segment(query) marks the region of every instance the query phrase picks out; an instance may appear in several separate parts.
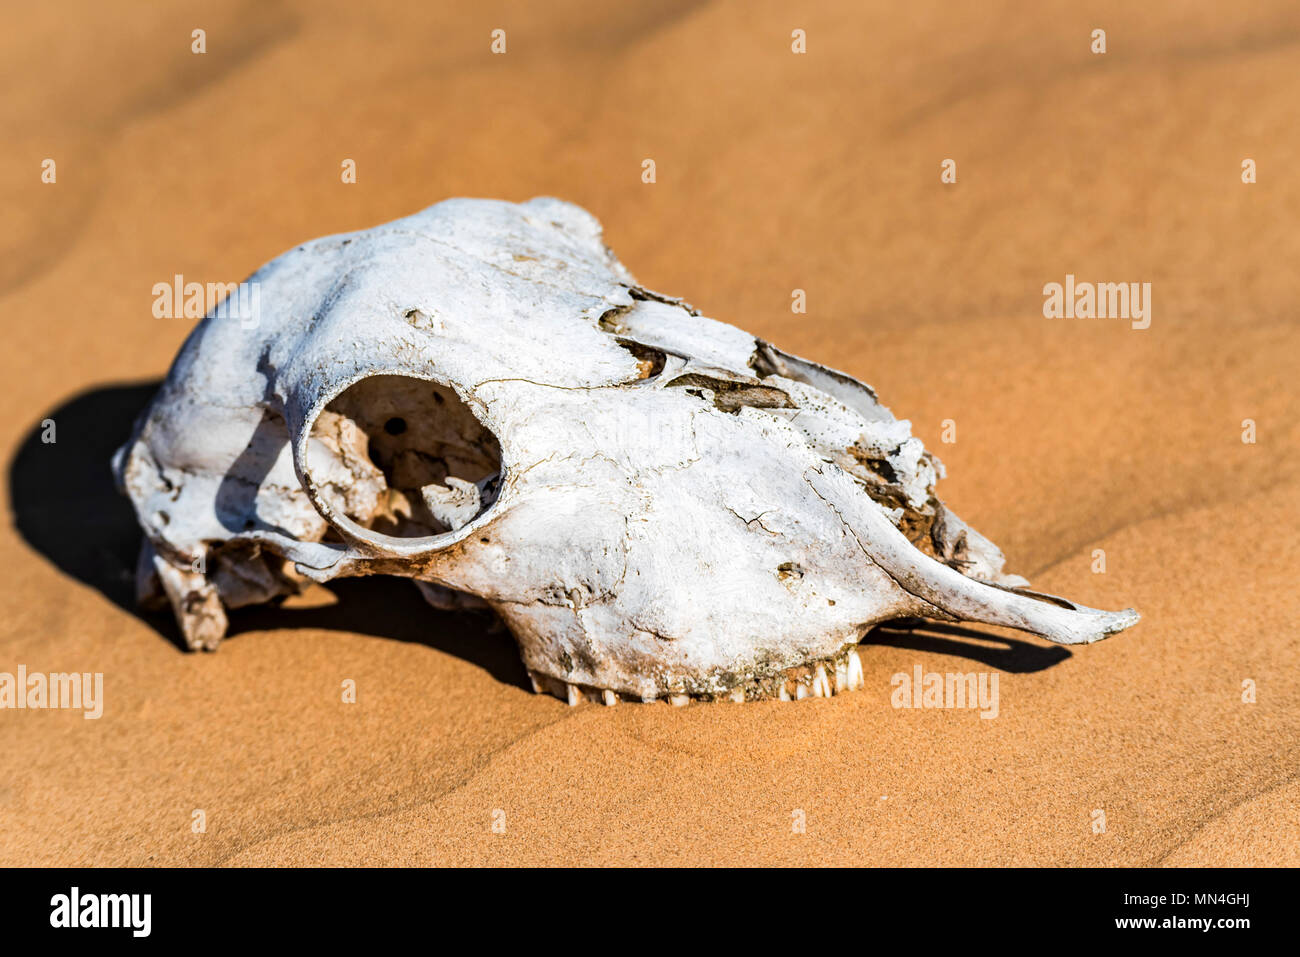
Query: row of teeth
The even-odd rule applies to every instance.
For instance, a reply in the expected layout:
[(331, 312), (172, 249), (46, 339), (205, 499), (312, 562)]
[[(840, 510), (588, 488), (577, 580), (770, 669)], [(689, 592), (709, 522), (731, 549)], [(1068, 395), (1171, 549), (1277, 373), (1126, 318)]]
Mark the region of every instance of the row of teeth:
[(529, 671), (533, 689), (536, 693), (550, 693), (574, 707), (586, 700), (612, 707), (622, 700), (649, 702), (664, 700), (676, 707), (688, 706), (693, 700), (741, 702), (759, 700), (801, 700), (812, 697), (827, 698), (861, 688), (864, 684), (863, 669), (856, 647), (832, 659), (794, 668), (774, 677), (752, 681), (720, 694), (695, 697), (688, 694), (673, 694), (661, 698), (656, 696), (642, 697), (623, 695), (610, 690), (564, 682), (538, 672)]

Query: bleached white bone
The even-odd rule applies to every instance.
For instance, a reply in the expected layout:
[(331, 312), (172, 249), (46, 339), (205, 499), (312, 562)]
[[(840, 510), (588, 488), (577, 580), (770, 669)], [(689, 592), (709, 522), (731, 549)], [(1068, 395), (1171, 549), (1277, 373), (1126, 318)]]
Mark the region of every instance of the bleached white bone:
[(421, 492), (425, 505), (436, 519), (453, 530), (459, 529), (478, 514), (482, 506), (480, 491), (476, 484), (450, 475), (446, 480), (446, 485), (431, 484), (422, 487)]
[(458, 198), (378, 228), (304, 243), (258, 270), (260, 312), (253, 321), (210, 316), (193, 333), (113, 467), (145, 530), (141, 595), (165, 593), (191, 648), (215, 648), (226, 628), (226, 609), (295, 592), (304, 581), (381, 573), (414, 579), (438, 608), (491, 607), (512, 630), (535, 685), (570, 700), (732, 698), (827, 696), (865, 684), (855, 645), (869, 627), (889, 618), (924, 616), (1011, 626), (1063, 643), (1091, 642), (1134, 624), (1137, 613), (1099, 611), (1028, 591), (1024, 579), (1004, 573), (1002, 552), (943, 505), (933, 491), (944, 468), (863, 383), (701, 315), (683, 302), (642, 289), (604, 245), (598, 222), (578, 207), (549, 198), (521, 204)]

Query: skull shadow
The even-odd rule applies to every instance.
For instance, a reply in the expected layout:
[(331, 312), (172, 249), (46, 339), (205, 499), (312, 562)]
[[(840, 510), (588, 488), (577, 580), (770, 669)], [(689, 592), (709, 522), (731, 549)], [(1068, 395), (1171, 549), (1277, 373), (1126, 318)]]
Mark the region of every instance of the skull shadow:
[[(89, 586), (183, 650), (184, 642), (170, 613), (141, 610), (135, 601), (135, 568), (142, 535), (129, 500), (116, 490), (109, 465), (113, 453), (130, 435), (134, 421), (159, 388), (160, 380), (127, 385), (112, 385), (81, 392), (39, 418), (19, 446), (8, 467), (11, 513), (20, 536), (64, 573)], [(339, 601), (326, 607), (287, 608), (266, 604), (232, 611), (229, 636), (270, 629), (300, 627), (352, 632), (425, 645), (458, 656), (485, 669), (500, 682), (525, 688), (531, 687), (512, 638), (485, 614), (443, 612), (429, 606), (409, 582), (377, 576), (334, 581), (327, 587)], [(55, 442), (43, 442), (44, 420), (54, 421)]]
[(963, 657), (1005, 673), (1027, 673), (1045, 670), (1072, 656), (1072, 652), (1059, 645), (1038, 645), (1027, 641), (969, 627), (921, 619), (901, 619), (880, 624), (871, 630), (863, 640), (863, 644), (904, 648), (928, 654)]
[[(161, 384), (156, 380), (137, 384), (105, 386), (81, 392), (40, 418), (22, 441), (8, 466), (10, 501), (15, 527), (23, 539), (64, 573), (91, 587), (182, 649), (185, 645), (170, 613), (142, 611), (135, 602), (135, 566), (142, 535), (129, 501), (116, 490), (108, 464), (115, 449), (129, 437), (134, 422)], [(408, 582), (377, 576), (334, 581), (328, 586), (339, 602), (325, 607), (287, 608), (269, 604), (232, 611), (230, 636), (270, 629), (300, 627), (357, 633), (427, 645), (479, 665), (504, 684), (530, 687), (512, 638), (482, 614), (441, 612), (429, 606)], [(964, 658), (1010, 673), (1038, 672), (1071, 656), (1062, 646), (1042, 646), (984, 631), (920, 620), (887, 623), (872, 630), (863, 642), (913, 649), (919, 652)], [(43, 441), (45, 420), (54, 421), (55, 442)]]

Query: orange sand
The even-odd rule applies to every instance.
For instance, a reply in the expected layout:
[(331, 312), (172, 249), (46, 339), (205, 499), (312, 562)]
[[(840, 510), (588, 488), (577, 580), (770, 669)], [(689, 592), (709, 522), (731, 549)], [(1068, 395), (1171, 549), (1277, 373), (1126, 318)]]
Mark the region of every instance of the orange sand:
[[(106, 714), (0, 711), (0, 864), (1300, 864), (1300, 648), (1298, 356), (1300, 13), (1292, 2), (1034, 4), (661, 2), (596, 13), (590, 2), (102, 4), (87, 2), (9, 8), (0, 34), (2, 415), (9, 492), (0, 544), (0, 669), (104, 671)], [(1036, 639), (991, 629), (872, 636), (864, 647), (866, 692), (792, 704), (575, 707), (530, 692), (509, 637), (428, 609), (407, 582), (349, 581), (291, 607), (236, 614), (235, 634), (215, 656), (179, 652), (171, 623), (128, 610), (135, 533), (107, 482), (107, 460), (148, 390), (166, 368), (193, 322), (153, 319), (151, 286), (178, 273), (200, 281), (236, 280), (298, 241), (385, 222), (452, 195), (529, 199), (543, 193), (574, 200), (602, 218), (608, 242), (644, 284), (870, 382), (950, 468), (940, 493), (1040, 588), (1104, 608), (1138, 607), (1145, 621), (1123, 636), (1064, 655)], [(1088, 280), (1153, 282), (1153, 324), (1042, 318), (1042, 286), (1069, 273)], [(927, 671), (1000, 671), (1001, 715), (893, 709), (889, 676), (919, 664)], [(43, 446), (33, 431), (50, 415), (58, 443)], [(507, 29), (507, 54), (489, 54), (489, 32)], [(1093, 28), (1107, 29), (1109, 53), (1088, 51)], [(958, 160), (958, 185), (938, 181), (946, 157)], [(39, 182), (43, 158), (57, 159), (57, 185)], [(807, 290), (808, 314), (791, 314), (791, 289)], [(808, 54), (790, 53), (794, 27), (808, 31)], [(189, 52), (193, 28), (207, 29), (207, 54)], [(356, 159), (358, 183), (340, 184), (342, 159)], [(1259, 183), (1241, 184), (1244, 157), (1257, 160)], [(643, 158), (656, 159), (658, 183), (641, 183)], [(1258, 443), (1242, 444), (1242, 419), (1257, 421)], [(346, 678), (358, 683), (358, 704), (339, 702)], [(1243, 679), (1258, 683), (1258, 703), (1241, 702)], [(957, 422), (957, 443), (940, 442), (943, 420)], [(206, 810), (207, 833), (192, 833), (193, 810)]]

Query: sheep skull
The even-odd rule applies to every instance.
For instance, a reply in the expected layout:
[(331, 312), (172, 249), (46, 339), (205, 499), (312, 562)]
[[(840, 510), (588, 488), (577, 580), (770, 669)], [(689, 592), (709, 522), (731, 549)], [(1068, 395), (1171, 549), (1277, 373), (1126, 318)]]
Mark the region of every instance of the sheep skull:
[(550, 198), (520, 204), (457, 198), (373, 230), (315, 240), (284, 254), (253, 275), (261, 306), (253, 324), (212, 313), (195, 329), (113, 467), (145, 531), (138, 583), (142, 597), (166, 595), (190, 648), (215, 649), (226, 631), (226, 609), (276, 599), (315, 581), (375, 573), (411, 578), (437, 607), (489, 607), (511, 628), (536, 687), (575, 700), (799, 697), (853, 688), (863, 680), (854, 647), (872, 624), (906, 616), (1013, 626), (1062, 643), (1091, 642), (1132, 625), (1136, 612), (1101, 612), (1027, 590), (1023, 579), (1005, 574), (1000, 550), (956, 517), (933, 493), (943, 467), (862, 382), (789, 354), (675, 300), (642, 289), (603, 244), (597, 221), (578, 207)]

